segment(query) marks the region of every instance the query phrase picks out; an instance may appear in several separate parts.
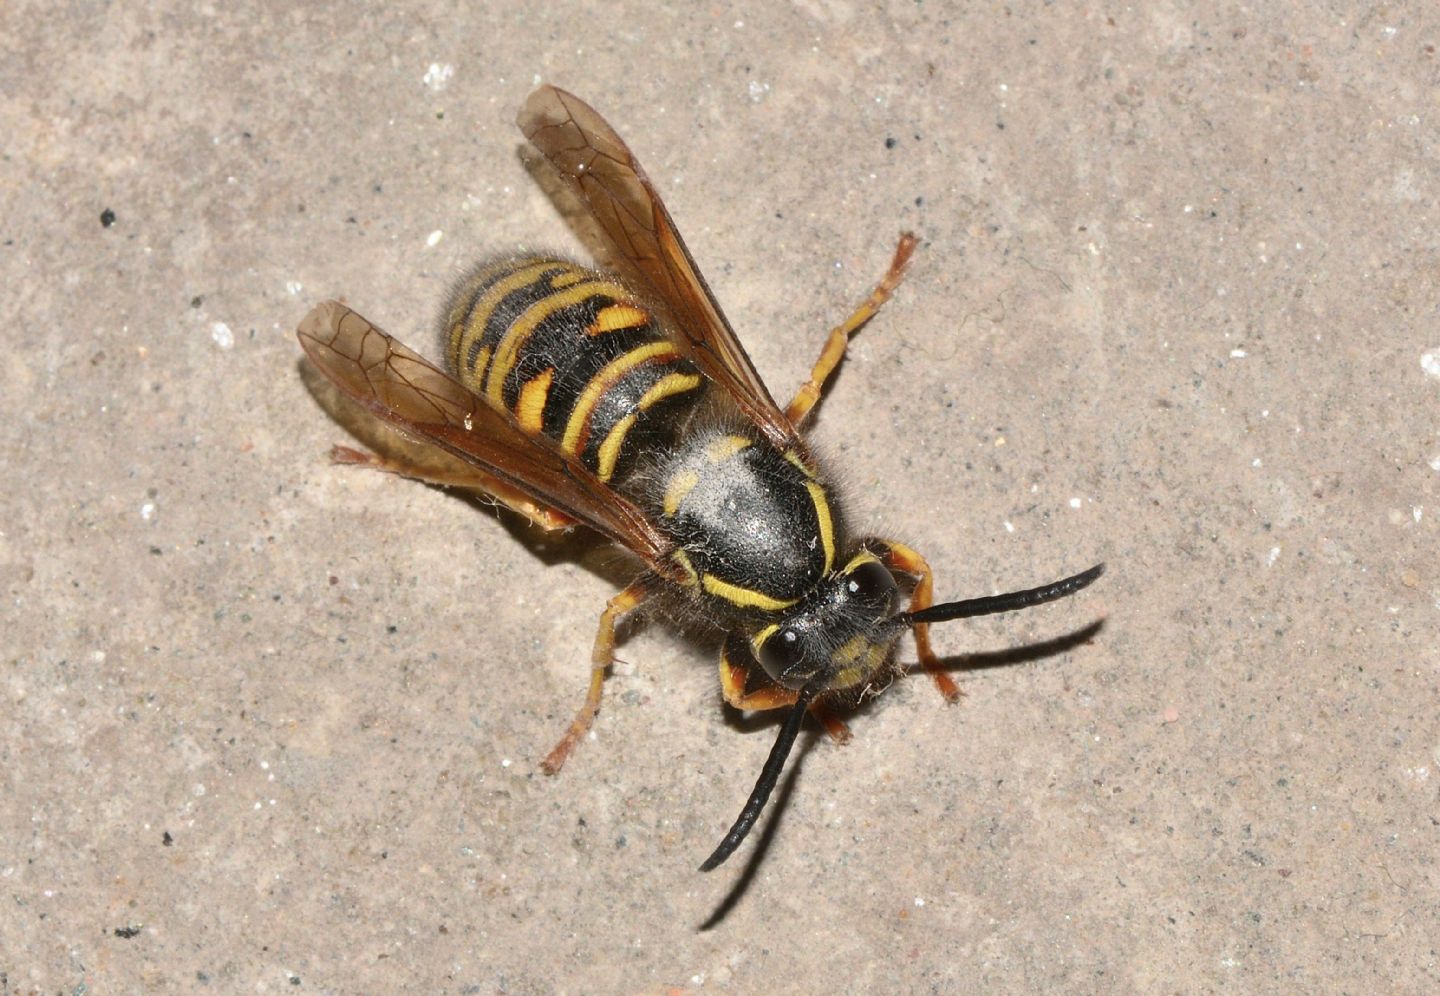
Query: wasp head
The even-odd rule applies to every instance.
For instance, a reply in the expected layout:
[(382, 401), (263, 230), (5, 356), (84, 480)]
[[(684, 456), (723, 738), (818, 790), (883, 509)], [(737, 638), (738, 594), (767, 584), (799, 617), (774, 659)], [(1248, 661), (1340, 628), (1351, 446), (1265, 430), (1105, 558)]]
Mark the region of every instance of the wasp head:
[(894, 577), (874, 554), (862, 548), (840, 571), (826, 578), (811, 595), (777, 621), (762, 628), (750, 637), (751, 649), (772, 680), (797, 691), (796, 700), (779, 733), (748, 801), (730, 830), (700, 869), (710, 871), (731, 855), (750, 831), (774, 788), (809, 706), (825, 691), (855, 687), (877, 672), (889, 658), (899, 634), (915, 626), (1027, 608), (1068, 596), (1092, 583), (1103, 573), (1103, 564), (1056, 582), (1035, 588), (930, 606), (894, 614), (893, 604), (898, 586)]
[(895, 644), (906, 627), (898, 623), (894, 615), (898, 586), (895, 576), (870, 551), (861, 549), (839, 570), (827, 575), (805, 599), (749, 636), (750, 651), (773, 682), (796, 691), (817, 680), (823, 690), (842, 690), (863, 687), (892, 657)]

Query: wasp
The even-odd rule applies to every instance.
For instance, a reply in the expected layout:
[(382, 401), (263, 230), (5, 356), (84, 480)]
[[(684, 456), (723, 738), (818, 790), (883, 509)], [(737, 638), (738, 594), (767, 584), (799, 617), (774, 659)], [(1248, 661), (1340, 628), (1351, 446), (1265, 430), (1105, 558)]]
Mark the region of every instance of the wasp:
[[(616, 131), (590, 106), (565, 90), (545, 85), (530, 95), (517, 118), (522, 132), (572, 188), (632, 272), (628, 279), (541, 254), (503, 258), (475, 270), (455, 289), (446, 312), (447, 373), (338, 301), (319, 304), (301, 321), (297, 337), (316, 368), (345, 394), (406, 435), (459, 459), (466, 475), (441, 481), (482, 491), (547, 531), (586, 525), (639, 558), (645, 568), (638, 579), (607, 601), (594, 642), (584, 703), (541, 767), (553, 775), (591, 727), (601, 703), (603, 680), (614, 659), (617, 622), (650, 600), (669, 592), (725, 633), (718, 667), (724, 701), (741, 710), (790, 710), (742, 812), (700, 869), (708, 872), (726, 860), (746, 838), (776, 784), (807, 713), (814, 713), (837, 741), (849, 736), (833, 711), (884, 689), (904, 668), (895, 661), (900, 636), (912, 632), (920, 665), (948, 701), (960, 694), (929, 644), (928, 627), (934, 623), (1025, 608), (1068, 596), (1097, 580), (1104, 564), (1041, 587), (934, 605), (932, 568), (916, 550), (893, 539), (850, 535), (839, 499), (801, 431), (856, 331), (871, 319), (900, 283), (918, 240), (903, 233), (888, 270), (869, 297), (827, 337), (808, 378), (783, 408), (773, 399), (701, 275), (652, 182)], [(340, 459), (440, 481), (418, 469), (337, 447)]]

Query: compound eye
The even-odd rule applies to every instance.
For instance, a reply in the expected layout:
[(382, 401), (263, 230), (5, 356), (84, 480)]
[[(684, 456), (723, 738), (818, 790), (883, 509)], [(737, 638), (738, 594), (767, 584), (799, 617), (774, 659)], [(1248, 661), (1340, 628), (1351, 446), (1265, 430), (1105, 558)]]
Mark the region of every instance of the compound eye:
[(798, 633), (792, 628), (782, 627), (769, 635), (757, 649), (757, 657), (762, 667), (771, 678), (779, 681), (801, 663), (803, 659), (802, 642)]
[(880, 562), (867, 560), (856, 566), (847, 576), (846, 584), (848, 593), (857, 598), (870, 602), (888, 606), (897, 587), (894, 577)]

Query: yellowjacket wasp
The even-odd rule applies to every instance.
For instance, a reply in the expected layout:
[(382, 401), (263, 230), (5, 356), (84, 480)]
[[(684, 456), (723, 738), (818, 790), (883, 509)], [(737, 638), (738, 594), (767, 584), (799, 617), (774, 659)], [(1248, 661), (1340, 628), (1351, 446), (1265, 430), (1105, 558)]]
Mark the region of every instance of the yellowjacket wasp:
[[(588, 690), (580, 711), (541, 767), (553, 775), (592, 724), (613, 654), (617, 621), (660, 592), (673, 592), (726, 631), (719, 671), (724, 699), (739, 710), (790, 709), (745, 808), (701, 870), (716, 868), (743, 841), (774, 788), (807, 711), (814, 712), (837, 740), (849, 734), (823, 706), (853, 703), (884, 688), (898, 672), (894, 651), (902, 633), (913, 631), (920, 664), (949, 701), (960, 694), (928, 643), (928, 624), (1028, 607), (1071, 595), (1100, 577), (1103, 564), (1040, 588), (932, 605), (932, 570), (918, 552), (894, 540), (849, 536), (839, 504), (800, 430), (850, 339), (895, 291), (918, 241), (903, 234), (887, 273), (865, 302), (828, 336), (808, 379), (783, 409), (773, 400), (692, 260), (655, 188), (625, 143), (595, 110), (565, 90), (545, 85), (530, 95), (517, 119), (523, 132), (578, 195), (634, 273), (635, 283), (549, 256), (507, 257), (480, 267), (462, 282), (449, 301), (448, 374), (338, 302), (320, 304), (299, 324), (298, 338), (313, 364), (343, 392), (398, 429), (465, 462), (466, 477), (444, 481), (484, 491), (547, 531), (585, 524), (640, 558), (646, 571), (606, 604), (594, 644)], [(426, 472), (342, 449), (341, 458), (425, 478)], [(902, 582), (910, 596), (900, 608)]]

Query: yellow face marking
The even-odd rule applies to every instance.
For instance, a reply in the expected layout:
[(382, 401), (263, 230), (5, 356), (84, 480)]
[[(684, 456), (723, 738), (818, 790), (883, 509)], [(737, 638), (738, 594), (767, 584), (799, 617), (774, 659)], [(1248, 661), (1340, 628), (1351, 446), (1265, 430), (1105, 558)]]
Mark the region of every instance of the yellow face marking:
[(593, 323), (586, 328), (586, 334), (592, 336), (600, 335), (615, 331), (642, 327), (650, 322), (650, 315), (645, 311), (629, 303), (618, 303), (607, 307), (598, 312)]
[(680, 505), (688, 494), (699, 482), (699, 474), (691, 470), (684, 470), (674, 475), (669, 482), (662, 500), (662, 506), (665, 517), (674, 517)]
[(702, 586), (707, 593), (726, 600), (742, 608), (752, 608), (764, 611), (777, 611), (795, 605), (799, 599), (778, 599), (760, 592), (730, 584), (707, 573), (701, 580)]
[[(836, 689), (845, 689), (869, 680), (885, 661), (889, 651), (888, 647), (865, 640), (865, 645), (857, 655), (854, 663), (840, 669), (830, 687)], [(847, 641), (846, 648), (855, 641)], [(855, 640), (864, 639), (856, 636)]]
[(869, 642), (863, 635), (857, 634), (836, 650), (833, 655), (833, 660), (844, 665), (854, 665), (867, 648)]
[(486, 394), (497, 407), (503, 405), (503, 387), (505, 379), (513, 368), (520, 352), (530, 336), (541, 323), (561, 309), (578, 304), (595, 295), (622, 297), (627, 293), (624, 288), (613, 282), (600, 279), (585, 279), (535, 301), (508, 328), (495, 353), (495, 359), (486, 376)]
[(538, 435), (542, 430), (544, 410), (555, 371), (553, 367), (547, 369), (539, 375), (527, 382), (521, 389), (515, 414), (520, 427), (527, 432)]
[(602, 482), (608, 482), (613, 474), (625, 438), (637, 419), (636, 413), (631, 413), (615, 424), (597, 451), (597, 475)]
[(642, 364), (654, 360), (668, 361), (678, 357), (675, 347), (667, 341), (662, 340), (636, 347), (622, 354), (602, 368), (587, 384), (571, 410), (561, 442), (562, 446), (567, 452), (578, 455), (585, 446), (590, 418), (607, 391), (628, 373)]
[(837, 690), (849, 688), (869, 680), (884, 661), (885, 653), (883, 649), (872, 645), (857, 664), (843, 668), (836, 673), (834, 680), (830, 687)]
[(729, 435), (712, 441), (707, 447), (705, 453), (707, 459), (713, 463), (719, 463), (751, 445), (751, 440), (739, 435)]

